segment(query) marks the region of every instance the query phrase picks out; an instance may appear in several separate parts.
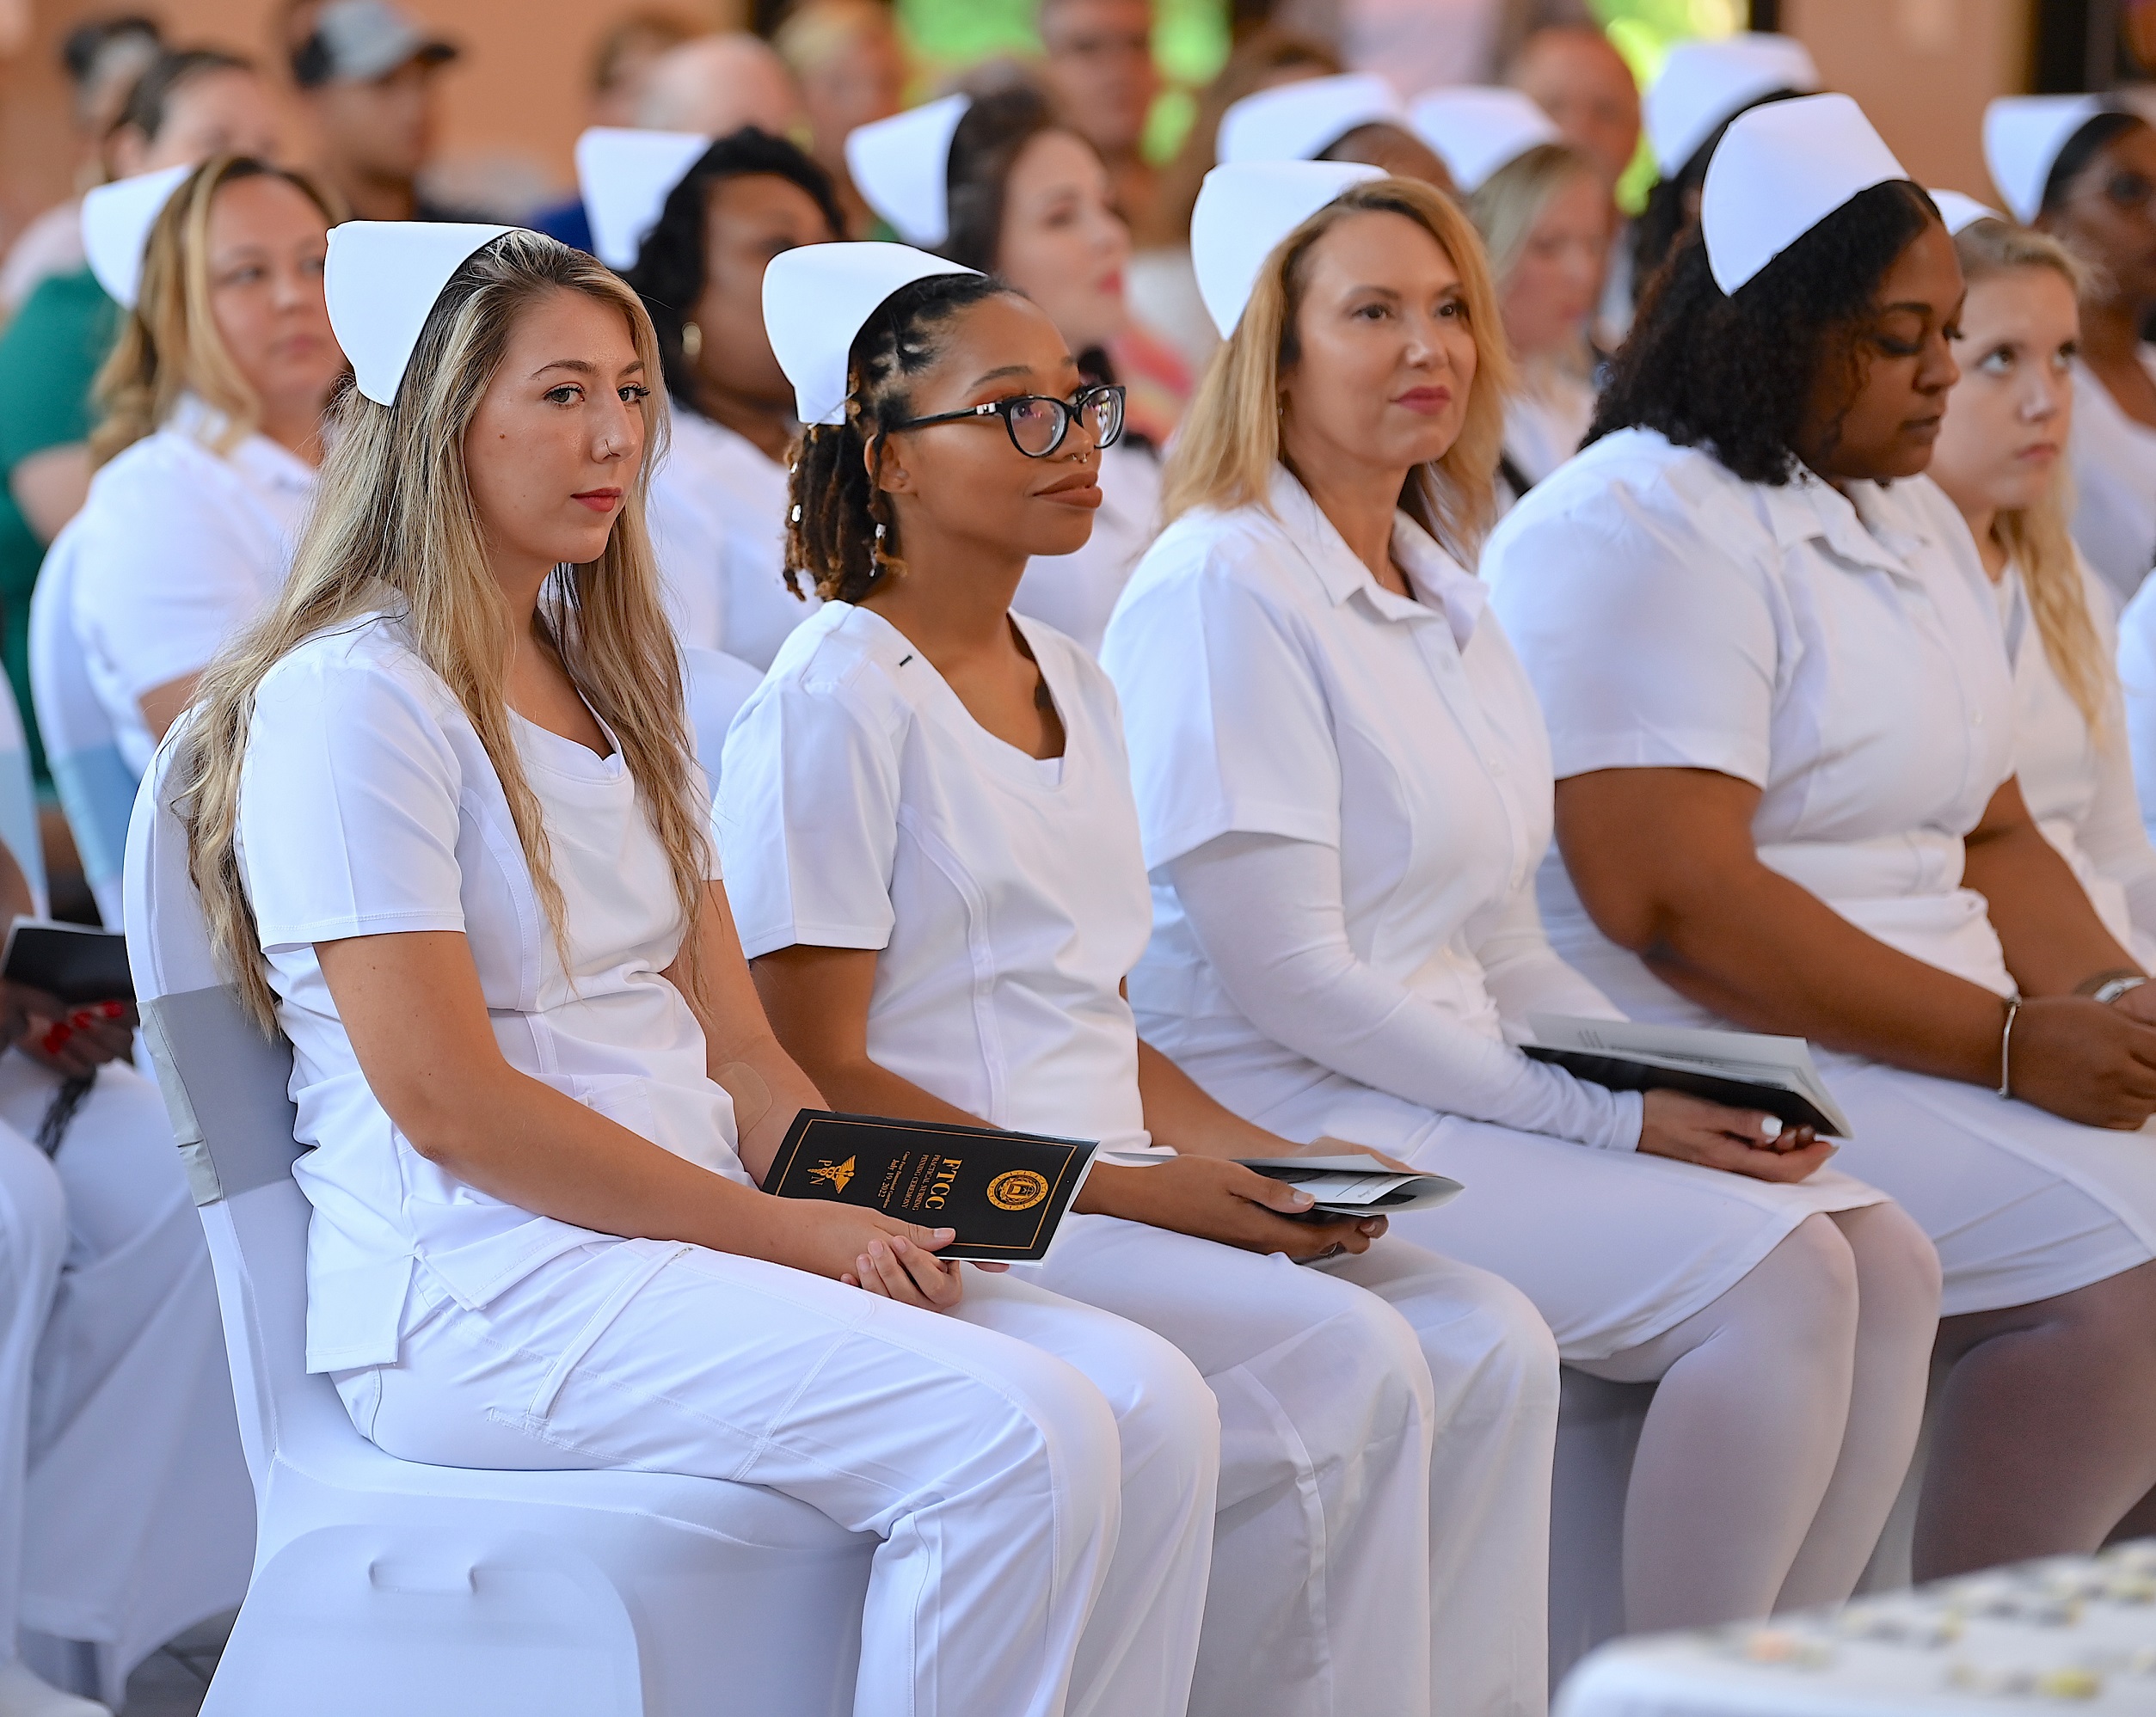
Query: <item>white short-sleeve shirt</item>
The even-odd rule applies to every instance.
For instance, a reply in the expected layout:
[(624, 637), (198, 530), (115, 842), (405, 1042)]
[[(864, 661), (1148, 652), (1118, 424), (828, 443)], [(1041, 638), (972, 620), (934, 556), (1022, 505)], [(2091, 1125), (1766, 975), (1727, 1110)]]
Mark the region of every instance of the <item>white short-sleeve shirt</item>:
[(814, 594), (798, 599), (784, 584), (783, 533), (788, 502), (788, 471), (746, 438), (676, 402), (671, 419), (671, 451), (653, 475), (648, 519), (663, 580), (665, 601), (681, 644), (724, 653), (767, 669), (784, 639), (818, 604)]
[(138, 707), (144, 692), (204, 669), (233, 634), (271, 601), (281, 586), (315, 488), (316, 470), (267, 437), (252, 434), (222, 457), (212, 449), (222, 420), (192, 396), (184, 396), (168, 425), (124, 451), (96, 474), (76, 529), (77, 560), (71, 629), (84, 652), (86, 674), (113, 727), (122, 757), (138, 775), (146, 770), (156, 747)]
[(565, 911), (566, 966), (548, 929), (500, 782), (475, 730), (446, 685), (419, 660), (396, 621), (378, 616), (307, 641), (266, 674), (257, 692), (243, 766), (239, 819), (242, 873), (293, 1053), (298, 1139), (313, 1148), (293, 1168), (314, 1209), (309, 1246), (309, 1366), (318, 1371), (396, 1361), (399, 1320), (415, 1263), (423, 1263), (464, 1306), (478, 1308), (546, 1261), (601, 1236), (519, 1209), (459, 1180), (416, 1151), (372, 1095), (323, 981), (314, 944), (374, 934), (455, 930), (467, 936), (500, 1049), (509, 1064), (688, 1160), (741, 1182), (730, 1099), (706, 1076), (704, 1037), (691, 1009), (665, 977), (684, 932), (666, 861), (618, 749), (608, 758), (512, 715), (520, 758), (543, 811)]
[(1121, 441), (1103, 454), (1099, 480), (1103, 497), (1086, 545), (1066, 555), (1033, 557), (1011, 601), (1015, 610), (1053, 627), (1096, 655), (1115, 605), (1139, 561), (1158, 532), (1161, 478), (1158, 457), (1150, 449)]
[[(1962, 886), (1964, 839), (2012, 768), (2013, 701), (1997, 602), (1960, 513), (1930, 479), (1852, 484), (1847, 496), (1806, 472), (1783, 487), (1744, 482), (1709, 455), (1637, 429), (1605, 438), (1536, 488), (1501, 524), (1483, 553), (1483, 573), (1544, 708), (1557, 778), (1619, 767), (1692, 768), (1733, 776), (1763, 790), (1753, 827), (1759, 856), (1879, 940), (2005, 995), (2013, 989), (1981, 898)], [(1633, 1017), (1706, 1020), (1593, 928), (1554, 855), (1544, 875), (1545, 917), (1556, 947)]]
[[(2122, 604), (2134, 596), (2156, 560), (2156, 430), (2128, 416), (2085, 364), (2073, 365), (2073, 426), (2068, 450), (2077, 501), (2072, 531), (2081, 549)], [(2141, 353), (2143, 365), (2156, 373), (2156, 352), (2145, 346)]]
[(1147, 942), (1150, 905), (1115, 694), (1101, 668), (1071, 641), (1036, 621), (1015, 620), (1044, 676), (1066, 733), (1064, 756), (1040, 761), (986, 733), (907, 638), (872, 610), (832, 602), (788, 639), (764, 683), (735, 719), (723, 756), (716, 824), (741, 942), (751, 958), (795, 944), (879, 951), (868, 1023), (868, 1052), (878, 1064), (992, 1125), (1133, 1147), (1146, 1144), (1133, 1017), (1118, 989)]

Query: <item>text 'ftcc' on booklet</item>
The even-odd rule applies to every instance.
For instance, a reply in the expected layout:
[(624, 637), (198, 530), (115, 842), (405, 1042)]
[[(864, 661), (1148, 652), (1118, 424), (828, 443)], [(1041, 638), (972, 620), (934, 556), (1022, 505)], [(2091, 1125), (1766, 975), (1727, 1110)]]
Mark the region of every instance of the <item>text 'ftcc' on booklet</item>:
[(1006, 1262), (1040, 1261), (1091, 1166), (1097, 1144), (961, 1125), (803, 1110), (790, 1127), (764, 1181), (764, 1190), (777, 1196), (834, 1201), (867, 1207), (924, 1227), (955, 1229), (957, 1239), (937, 1254), (941, 1258)]
[(1620, 1090), (1674, 1089), (1735, 1107), (1766, 1111), (1790, 1126), (1809, 1125), (1823, 1136), (1852, 1138), (1852, 1127), (1816, 1069), (1806, 1039), (1571, 1016), (1536, 1014), (1529, 1016), (1530, 1036), (1515, 1041), (1525, 1055), (1563, 1067), (1582, 1080)]

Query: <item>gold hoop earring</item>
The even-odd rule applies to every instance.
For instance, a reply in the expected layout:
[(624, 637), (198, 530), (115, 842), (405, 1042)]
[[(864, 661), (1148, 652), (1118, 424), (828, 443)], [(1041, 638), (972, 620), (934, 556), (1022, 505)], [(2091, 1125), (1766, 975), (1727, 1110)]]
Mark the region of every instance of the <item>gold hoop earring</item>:
[(685, 358), (692, 364), (699, 360), (704, 338), (699, 325), (691, 320), (682, 324), (681, 346)]

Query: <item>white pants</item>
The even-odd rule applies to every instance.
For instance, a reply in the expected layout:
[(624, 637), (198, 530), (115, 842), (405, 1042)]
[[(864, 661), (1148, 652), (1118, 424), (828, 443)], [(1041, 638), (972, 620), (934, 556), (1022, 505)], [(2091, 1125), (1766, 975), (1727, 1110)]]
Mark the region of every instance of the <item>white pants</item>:
[(856, 1717), (1176, 1717), (1187, 1705), (1205, 1595), (1219, 1455), (1213, 1399), (1187, 1360), (1150, 1332), (1004, 1277), (967, 1271), (964, 1305), (952, 1316), (918, 1310), (785, 1267), (685, 1245), (623, 1240), (592, 1244), (542, 1267), (481, 1309), (464, 1309), (421, 1267), (396, 1364), (335, 1374), (356, 1427), (393, 1456), (431, 1463), (499, 1469), (630, 1467), (759, 1484), (803, 1500), (843, 1526), (880, 1537), (864, 1611)]
[(1044, 1265), (1024, 1268), (1029, 1279), (1156, 1330), (1191, 1358), (1213, 1390), (1221, 1413), (1222, 1462), (1212, 1579), (1191, 1710), (1194, 1717), (1389, 1717), (1389, 1714), (1534, 1714), (1545, 1704), (1549, 1487), (1557, 1394), (1555, 1343), (1525, 1297), (1498, 1279), (1390, 1239), (1361, 1257), (1317, 1269), (1108, 1217), (1072, 1216)]
[(255, 1523), (206, 1247), (159, 1095), (129, 1065), (105, 1068), (50, 1162), (31, 1140), (60, 1081), (44, 1068), (12, 1052), (0, 1058), (0, 1660), (13, 1653), (17, 1626), (101, 1646), (109, 1682), (174, 1632), (240, 1601), (252, 1563)]

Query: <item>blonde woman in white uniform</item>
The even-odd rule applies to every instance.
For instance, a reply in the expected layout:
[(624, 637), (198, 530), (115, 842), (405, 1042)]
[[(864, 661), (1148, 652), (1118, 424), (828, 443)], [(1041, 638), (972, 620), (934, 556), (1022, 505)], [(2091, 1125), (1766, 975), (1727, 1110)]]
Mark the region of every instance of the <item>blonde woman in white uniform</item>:
[(879, 1539), (864, 1614), (856, 1714), (1170, 1712), (1180, 1708), (1195, 1655), (1217, 1452), (1211, 1398), (1187, 1362), (1157, 1338), (1096, 1311), (936, 1260), (947, 1239), (857, 1207), (769, 1199), (752, 1182), (814, 1089), (771, 1038), (738, 949), (688, 749), (675, 657), (642, 522), (658, 358), (648, 321), (617, 276), (550, 239), (490, 227), (349, 224), (332, 240), (328, 297), (355, 371), (317, 512), (283, 598), (209, 681), (175, 770), (210, 925), (251, 1010), (292, 1041), (310, 1231), (309, 1364), (332, 1375), (361, 1433), (404, 1459), (494, 1468), (629, 1465), (767, 1485)]
[(1959, 512), (1924, 473), (1956, 369), (1950, 335), (1965, 285), (1940, 218), (1846, 97), (1828, 95), (1760, 107), (1735, 122), (1708, 171), (1701, 237), (1686, 240), (1619, 358), (1589, 448), (1506, 519), (1485, 550), (1484, 572), (1550, 721), (1563, 866), (1545, 872), (1545, 911), (1555, 946), (1634, 1016), (1802, 1034), (1831, 1052), (1825, 1070), (1855, 1129), (1840, 1163), (1895, 1196), (1935, 1241), (1945, 1273), (1937, 1407), (1914, 1552), (1920, 1578), (2100, 1543), (2156, 1479), (2156, 1153), (2135, 1129), (2156, 1109), (2156, 996), (2031, 817), (2012, 775), (2016, 713), (1996, 599)]
[(1401, 181), (1273, 182), (1216, 169), (1194, 223), (1194, 255), (1230, 346), (1210, 373), (1170, 465), (1168, 525), (1118, 607), (1103, 658), (1123, 702), (1156, 909), (1154, 938), (1130, 985), (1141, 1032), (1221, 1101), (1261, 1126), (1298, 1140), (1329, 1134), (1368, 1143), (1467, 1185), (1453, 1207), (1399, 1219), (1403, 1236), (1507, 1277), (1536, 1302), (1569, 1362), (1605, 1377), (1661, 1383), (1633, 1467), (1625, 1530), (1625, 1616), (1633, 1629), (1718, 1622), (1848, 1595), (1902, 1480), (1919, 1423), (1938, 1285), (1930, 1248), (1882, 1195), (1823, 1167), (1831, 1147), (1762, 1117), (1665, 1092), (1622, 1095), (1524, 1058), (1500, 1033), (1533, 1010), (1610, 1015), (1609, 1003), (1550, 951), (1531, 891), (1551, 831), (1550, 758), (1533, 695), (1477, 581), (1462, 567), (1488, 512), (1508, 373), (1490, 279), (1471, 228), (1449, 202)]
[[(1295, 1223), (1308, 1198), (1225, 1158), (1292, 1154), (1296, 1147), (1237, 1119), (1139, 1039), (1120, 987), (1146, 943), (1152, 917), (1114, 691), (1088, 651), (1010, 604), (1029, 557), (1074, 549), (1099, 503), (1100, 447), (1120, 426), (1120, 396), (1086, 382), (1052, 322), (1001, 284), (969, 271), (914, 282), (863, 311), (851, 359), (830, 350), (853, 317), (821, 316), (802, 343), (838, 363), (847, 421), (812, 427), (798, 459), (792, 559), (826, 597), (740, 716), (728, 745), (717, 821), (745, 947), (781, 1041), (839, 1107), (1079, 1136), (1158, 1156), (1152, 1166), (1097, 1165), (1037, 1282), (1153, 1328), (1198, 1363), (1219, 1399), (1224, 1456), (1213, 1579), (1191, 1711), (1201, 1714), (1533, 1713), (1544, 1704), (1548, 1490), (1557, 1366), (1540, 1320), (1506, 1284), (1378, 1236), (1384, 1222)], [(827, 267), (888, 266), (875, 248), (774, 265), (774, 328), (804, 278)]]
[[(223, 156), (204, 166), (131, 222), (118, 185), (86, 199), (85, 222), (100, 226), (107, 197), (124, 205), (111, 239), (132, 268), (101, 271), (132, 310), (96, 385), (102, 416), (91, 443), (101, 466), (71, 537), (77, 555), (72, 625), (126, 765), (139, 776), (167, 728), (190, 700), (199, 675), (226, 641), (276, 594), (314, 488), (325, 401), (345, 366), (325, 310), (321, 274), (333, 212), (325, 193), (304, 177), (247, 157)], [(91, 232), (93, 257), (104, 255), (104, 234)]]
[(2055, 241), (1977, 211), (1973, 218), (1940, 196), (1968, 289), (1953, 351), (1962, 375), (1952, 391), (1928, 473), (1961, 511), (1998, 598), (2015, 685), (2015, 770), (2030, 815), (2073, 869), (2112, 937), (2145, 966), (2156, 957), (2156, 852), (2142, 826), (2121, 692), (2113, 594), (2080, 556), (2068, 532), (2062, 469), (2072, 423), (2079, 268)]

